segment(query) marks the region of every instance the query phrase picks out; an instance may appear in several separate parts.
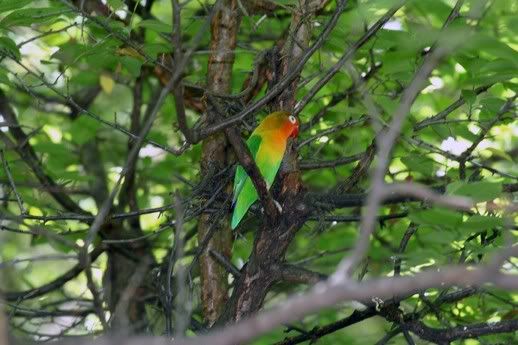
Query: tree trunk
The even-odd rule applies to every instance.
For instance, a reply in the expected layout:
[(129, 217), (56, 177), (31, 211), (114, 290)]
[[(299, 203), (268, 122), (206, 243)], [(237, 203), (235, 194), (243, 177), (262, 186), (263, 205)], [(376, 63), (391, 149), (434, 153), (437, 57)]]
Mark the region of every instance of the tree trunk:
[[(220, 221), (214, 224), (214, 213), (203, 213), (200, 217), (198, 227), (198, 241), (201, 245), (207, 236), (212, 236), (200, 257), (201, 283), (201, 296), (205, 321), (211, 326), (221, 313), (228, 299), (228, 272), (210, 256), (209, 251), (215, 251), (229, 259), (231, 258), (232, 233), (227, 215)], [(236, 44), (240, 20), (239, 10), (237, 0), (224, 0), (212, 18), (211, 27), (211, 37), (207, 87), (209, 91), (220, 93), (227, 93), (231, 91), (232, 81), (232, 68), (234, 60), (234, 51)], [(227, 167), (230, 162), (229, 146), (223, 132), (209, 137), (202, 144), (201, 170), (202, 176), (209, 177)], [(227, 193), (231, 192), (230, 185), (225, 188)], [(207, 122), (211, 122), (216, 119), (207, 118)]]
[[(277, 199), (281, 202), (283, 210), (279, 224), (273, 227), (268, 227), (266, 223), (262, 225), (255, 237), (254, 248), (247, 264), (242, 270), (231, 298), (224, 313), (217, 324), (236, 322), (250, 315), (260, 309), (269, 290), (280, 278), (278, 273), (273, 268), (283, 261), (287, 250), (295, 235), (302, 225), (308, 214), (306, 206), (299, 201), (303, 199), (303, 194), (299, 168), (297, 162), (297, 154), (293, 149), (289, 144), (279, 173), (280, 187), (274, 189), (274, 195), (278, 195)], [(315, 11), (326, 1), (305, 0), (300, 2), (299, 6), (293, 16), (290, 28), (290, 33), (284, 45), (278, 61), (273, 62), (278, 66), (277, 73), (274, 77), (274, 83), (287, 75), (291, 67), (299, 61), (309, 41), (310, 35), (310, 20)], [(271, 105), (273, 111), (278, 110), (292, 111), (295, 104), (295, 96), (299, 78), (295, 78), (291, 85), (278, 96)]]

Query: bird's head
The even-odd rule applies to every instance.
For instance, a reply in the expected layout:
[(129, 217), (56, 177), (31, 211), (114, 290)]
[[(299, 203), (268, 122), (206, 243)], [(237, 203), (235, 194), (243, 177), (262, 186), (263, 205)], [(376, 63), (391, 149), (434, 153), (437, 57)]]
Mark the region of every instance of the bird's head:
[(259, 126), (259, 131), (264, 131), (277, 130), (281, 132), (287, 138), (292, 137), (296, 137), (299, 132), (299, 122), (297, 118), (288, 112), (284, 111), (278, 111), (270, 114), (263, 120)]
[(299, 123), (298, 119), (294, 116), (290, 114), (288, 114), (288, 118), (289, 124), (288, 126), (291, 130), (291, 135), (290, 133), (289, 137), (297, 137), (299, 132)]

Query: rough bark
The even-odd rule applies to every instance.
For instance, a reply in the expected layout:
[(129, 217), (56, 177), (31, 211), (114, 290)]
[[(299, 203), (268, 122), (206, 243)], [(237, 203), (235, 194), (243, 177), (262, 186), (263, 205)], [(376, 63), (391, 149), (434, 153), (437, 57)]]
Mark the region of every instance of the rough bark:
[(0, 298), (0, 345), (8, 345), (8, 336), (7, 321), (3, 312), (3, 308), (1, 306), (2, 302), (1, 295)]
[[(211, 232), (214, 233), (200, 257), (201, 283), (201, 296), (205, 321), (211, 326), (221, 313), (228, 299), (228, 273), (209, 253), (214, 250), (227, 258), (231, 258), (232, 234), (227, 217), (215, 224), (213, 214), (203, 213), (200, 217), (198, 227), (198, 237), (200, 244)], [(231, 89), (233, 59), (240, 19), (237, 0), (224, 0), (221, 4), (212, 18), (211, 27), (211, 38), (210, 49), (211, 53), (209, 57), (207, 87), (209, 91), (220, 93), (228, 93)], [(201, 170), (202, 176), (210, 176), (226, 167), (229, 162), (229, 145), (223, 133), (219, 133), (205, 139), (202, 144)], [(207, 122), (213, 121), (207, 113)], [(213, 226), (217, 227), (214, 232), (210, 230)], [(229, 185), (226, 192), (230, 192)]]
[[(255, 238), (253, 251), (246, 266), (241, 270), (241, 274), (225, 311), (218, 323), (236, 322), (245, 318), (260, 309), (269, 290), (281, 277), (274, 268), (283, 261), (287, 250), (295, 235), (309, 215), (308, 207), (301, 202), (303, 193), (297, 161), (297, 153), (289, 144), (280, 172), (280, 182), (278, 188), (274, 188), (274, 194), (281, 203), (284, 211), (278, 223), (271, 226), (266, 221), (258, 231)], [(295, 65), (302, 55), (309, 42), (310, 34), (310, 19), (315, 10), (322, 5), (322, 1), (307, 0), (302, 2), (293, 16), (289, 35), (283, 48), (280, 58), (272, 69), (274, 73), (273, 83), (288, 74), (291, 66)], [(299, 78), (295, 79), (271, 104), (272, 110), (293, 110), (295, 103), (295, 94)]]

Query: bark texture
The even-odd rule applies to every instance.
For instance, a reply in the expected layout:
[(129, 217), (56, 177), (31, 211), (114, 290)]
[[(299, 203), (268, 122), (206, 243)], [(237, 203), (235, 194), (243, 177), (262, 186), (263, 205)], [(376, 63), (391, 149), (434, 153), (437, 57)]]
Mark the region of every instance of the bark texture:
[[(210, 255), (210, 251), (216, 252), (227, 258), (231, 258), (232, 235), (227, 216), (221, 221), (215, 222), (213, 213), (203, 213), (200, 217), (198, 227), (198, 241), (202, 244), (207, 236), (212, 236), (200, 257), (201, 285), (201, 296), (205, 320), (210, 326), (214, 323), (221, 313), (228, 299), (228, 272)], [(232, 69), (240, 19), (240, 15), (237, 0), (224, 0), (221, 4), (212, 18), (211, 27), (211, 38), (210, 49), (211, 53), (209, 57), (207, 87), (210, 92), (227, 93), (231, 90)], [(205, 139), (202, 144), (201, 170), (202, 176), (209, 177), (222, 170), (230, 163), (229, 156), (229, 145), (223, 133), (219, 133)], [(207, 122), (216, 121), (207, 113)], [(229, 185), (226, 192), (231, 192)]]
[[(281, 273), (275, 269), (284, 259), (286, 252), (296, 233), (300, 228), (309, 214), (307, 206), (302, 203), (304, 190), (303, 192), (297, 161), (297, 153), (289, 144), (279, 175), (280, 182), (273, 189), (277, 200), (281, 202), (284, 211), (277, 223), (272, 226), (265, 222), (256, 234), (253, 251), (246, 266), (242, 270), (230, 300), (224, 313), (218, 322), (221, 324), (240, 321), (260, 309), (269, 290), (281, 277)], [(290, 33), (276, 61), (272, 69), (274, 74), (270, 85), (281, 79), (289, 73), (291, 67), (298, 62), (308, 45), (310, 36), (310, 21), (313, 14), (325, 1), (315, 1), (307, 0), (300, 3), (290, 25)], [(271, 104), (272, 111), (279, 110), (293, 111), (295, 103), (295, 95), (299, 77), (295, 79)]]
[[(0, 345), (8, 345), (7, 321), (3, 312), (3, 308), (1, 306), (0, 309)], [(0, 302), (3, 302), (1, 298), (1, 295), (0, 298)]]

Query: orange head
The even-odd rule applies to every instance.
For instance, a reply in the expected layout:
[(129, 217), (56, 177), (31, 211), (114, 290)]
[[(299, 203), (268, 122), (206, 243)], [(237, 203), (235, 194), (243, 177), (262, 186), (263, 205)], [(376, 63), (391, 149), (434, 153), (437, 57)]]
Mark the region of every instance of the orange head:
[(278, 111), (270, 114), (263, 120), (257, 128), (256, 131), (259, 134), (267, 131), (276, 130), (283, 134), (287, 138), (292, 137), (296, 137), (299, 132), (299, 122), (297, 118), (289, 113), (285, 111)]

